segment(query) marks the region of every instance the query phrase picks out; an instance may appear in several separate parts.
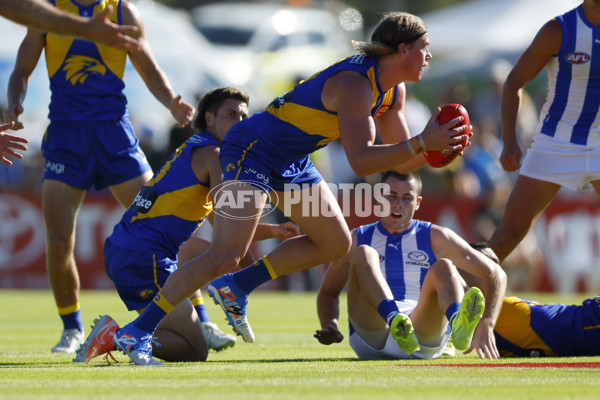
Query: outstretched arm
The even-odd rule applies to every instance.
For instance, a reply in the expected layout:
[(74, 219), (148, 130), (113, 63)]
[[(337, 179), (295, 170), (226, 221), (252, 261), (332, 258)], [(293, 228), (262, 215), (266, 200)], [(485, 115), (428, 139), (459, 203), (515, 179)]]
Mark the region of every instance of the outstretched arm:
[(253, 241), (258, 241), (273, 238), (277, 240), (282, 241), (297, 236), (301, 234), (300, 228), (294, 223), (290, 221), (280, 224), (275, 224), (259, 223), (255, 232), (253, 239)]
[(61, 11), (44, 1), (38, 0), (0, 0), (0, 14), (9, 19), (21, 24), (44, 31), (49, 31), (60, 34), (76, 36), (126, 50), (137, 49), (139, 46), (138, 41), (128, 35), (136, 34), (138, 30), (135, 26), (120, 26), (111, 22), (108, 17), (111, 11), (110, 7), (91, 19), (81, 17)]
[(322, 344), (327, 345), (341, 342), (344, 338), (339, 329), (339, 297), (348, 280), (353, 251), (356, 247), (356, 236), (355, 231), (352, 231), (353, 243), (350, 251), (343, 257), (330, 263), (327, 270), (317, 297), (317, 311), (321, 326), (313, 336)]
[(124, 22), (138, 27), (139, 31), (139, 35), (138, 40), (140, 44), (140, 50), (129, 51), (129, 56), (132, 63), (150, 91), (159, 102), (169, 109), (172, 115), (177, 122), (177, 127), (182, 127), (191, 122), (195, 114), (195, 107), (182, 100), (182, 95), (176, 95), (164, 71), (160, 68), (155, 59), (150, 46), (145, 37), (142, 20), (136, 7), (131, 3), (124, 1), (122, 7)]
[(4, 132), (4, 131), (13, 127), (14, 122), (9, 123), (0, 125), (0, 162), (8, 165), (12, 165), (12, 161), (9, 160), (5, 157), (12, 157), (20, 159), (23, 158), (22, 154), (16, 152), (14, 149), (26, 151), (27, 147), (22, 144), (29, 143), (27, 139)]

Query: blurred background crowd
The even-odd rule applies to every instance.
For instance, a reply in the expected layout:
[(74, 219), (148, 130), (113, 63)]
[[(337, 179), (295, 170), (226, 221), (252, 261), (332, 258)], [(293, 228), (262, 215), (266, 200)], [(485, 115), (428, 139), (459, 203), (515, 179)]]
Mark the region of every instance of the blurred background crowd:
[[(504, 172), (498, 161), (502, 147), (500, 115), (501, 90), (505, 77), (544, 22), (580, 4), (578, 0), (316, 0), (226, 1), (184, 0), (133, 0), (142, 14), (147, 36), (159, 64), (168, 76), (175, 91), (191, 103), (215, 86), (236, 86), (249, 93), (251, 113), (261, 110), (276, 96), (288, 91), (300, 80), (352, 53), (351, 40), (368, 40), (373, 26), (387, 10), (403, 10), (419, 15), (427, 25), (433, 56), (421, 82), (408, 84), (407, 120), (412, 134), (420, 133), (435, 107), (458, 102), (468, 109), (474, 130), (472, 144), (457, 161), (442, 169), (426, 168), (420, 171), (424, 181), (423, 205), (416, 217), (452, 227), (470, 241), (488, 239), (500, 218), (516, 175)], [(504, 266), (509, 276), (509, 291), (554, 290), (564, 292), (600, 290), (600, 208), (588, 190), (573, 192), (564, 189)], [(0, 262), (0, 287), (47, 287), (43, 263), (43, 240), (39, 205), (43, 160), (38, 149), (46, 126), (50, 90), (42, 57), (31, 80), (22, 120), (26, 128), (20, 132), (32, 142), (24, 159), (9, 167), (0, 164)], [(157, 170), (177, 146), (193, 133), (189, 128), (173, 128), (168, 112), (152, 97), (130, 63), (124, 77), (130, 117), (153, 170)], [(90, 192), (80, 214), (77, 256), (84, 289), (111, 287), (103, 273), (101, 245), (122, 211), (105, 192)], [(0, 33), (0, 110), (6, 106), (6, 85), (20, 43), (27, 29), (1, 18)], [(546, 76), (541, 73), (526, 89), (519, 120), (519, 136), (522, 149), (527, 150), (545, 95)], [(328, 183), (361, 183), (349, 167), (340, 144), (335, 142), (312, 156)], [(318, 290), (324, 266), (276, 280), (274, 288), (294, 290)], [(363, 222), (349, 218), (351, 228)], [(209, 235), (205, 229), (198, 235)]]

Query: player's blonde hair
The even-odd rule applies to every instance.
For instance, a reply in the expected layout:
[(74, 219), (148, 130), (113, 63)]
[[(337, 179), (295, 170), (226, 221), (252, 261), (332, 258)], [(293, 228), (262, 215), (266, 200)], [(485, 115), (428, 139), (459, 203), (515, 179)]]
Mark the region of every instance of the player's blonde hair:
[(399, 43), (411, 44), (427, 33), (426, 26), (419, 17), (409, 13), (401, 12), (390, 12), (385, 14), (371, 36), (370, 43), (353, 41), (353, 45), (356, 50), (368, 56), (382, 56), (396, 53)]

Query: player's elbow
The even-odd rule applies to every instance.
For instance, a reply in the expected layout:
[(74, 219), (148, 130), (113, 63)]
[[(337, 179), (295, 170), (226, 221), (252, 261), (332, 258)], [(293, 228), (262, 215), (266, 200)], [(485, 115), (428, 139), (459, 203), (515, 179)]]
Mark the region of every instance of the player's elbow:
[(353, 157), (348, 159), (350, 165), (355, 174), (359, 177), (364, 177), (373, 174), (381, 171), (374, 170), (371, 163), (366, 162), (366, 160), (362, 160), (358, 157)]
[(507, 276), (505, 272), (500, 265), (496, 264), (486, 270), (486, 275), (484, 279), (492, 283), (501, 290), (505, 291), (507, 284)]
[(498, 282), (500, 288), (504, 291), (506, 290), (507, 284), (507, 275), (505, 271), (498, 265), (495, 270), (497, 282)]

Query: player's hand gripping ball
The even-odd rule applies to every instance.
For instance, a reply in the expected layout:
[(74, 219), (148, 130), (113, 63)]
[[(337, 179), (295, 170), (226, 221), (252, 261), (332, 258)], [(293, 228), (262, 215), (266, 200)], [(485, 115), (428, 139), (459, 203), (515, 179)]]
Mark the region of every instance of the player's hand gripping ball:
[[(440, 125), (444, 124), (457, 117), (461, 116), (465, 117), (462, 121), (454, 127), (465, 125), (470, 126), (469, 116), (465, 108), (459, 104), (449, 104), (441, 108), (437, 120)], [(439, 151), (430, 151), (424, 152), (424, 156), (429, 165), (435, 168), (440, 168), (448, 165), (461, 153), (462, 149), (450, 151), (445, 150)], [(471, 136), (470, 128), (463, 132), (469, 136)], [(461, 143), (465, 145), (468, 139)]]

